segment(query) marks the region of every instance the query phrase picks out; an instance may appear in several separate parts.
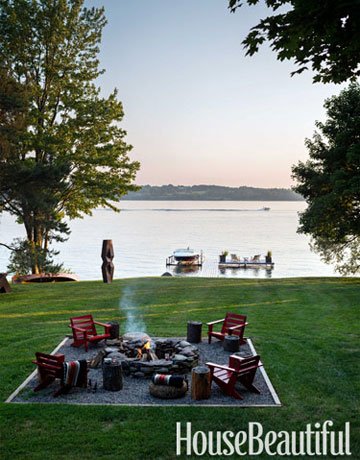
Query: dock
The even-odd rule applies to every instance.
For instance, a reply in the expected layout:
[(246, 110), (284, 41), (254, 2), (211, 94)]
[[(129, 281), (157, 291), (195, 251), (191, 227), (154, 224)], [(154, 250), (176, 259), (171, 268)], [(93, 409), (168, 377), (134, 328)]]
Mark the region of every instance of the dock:
[(273, 269), (275, 264), (274, 262), (250, 261), (230, 261), (226, 262), (219, 262), (218, 267), (221, 268), (229, 268), (233, 269), (244, 268), (244, 269), (249, 268), (258, 268)]

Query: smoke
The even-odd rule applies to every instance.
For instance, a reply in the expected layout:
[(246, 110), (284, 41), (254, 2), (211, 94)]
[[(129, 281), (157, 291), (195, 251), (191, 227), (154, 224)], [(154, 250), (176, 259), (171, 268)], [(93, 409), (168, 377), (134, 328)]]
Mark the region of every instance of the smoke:
[(146, 332), (146, 326), (140, 314), (133, 295), (133, 289), (129, 286), (127, 286), (123, 289), (121, 297), (119, 301), (119, 306), (120, 312), (126, 315), (125, 332)]

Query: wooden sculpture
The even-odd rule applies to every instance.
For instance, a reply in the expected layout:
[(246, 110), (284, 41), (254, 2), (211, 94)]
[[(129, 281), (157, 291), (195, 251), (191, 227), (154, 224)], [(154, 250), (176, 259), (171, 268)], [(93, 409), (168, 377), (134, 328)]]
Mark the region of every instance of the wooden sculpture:
[(112, 261), (114, 257), (114, 252), (113, 247), (112, 240), (103, 240), (102, 252), (101, 256), (103, 261), (102, 268), (103, 283), (111, 283), (113, 279), (114, 269), (114, 265)]
[(11, 289), (6, 277), (7, 273), (0, 273), (0, 293), (7, 293), (11, 292)]

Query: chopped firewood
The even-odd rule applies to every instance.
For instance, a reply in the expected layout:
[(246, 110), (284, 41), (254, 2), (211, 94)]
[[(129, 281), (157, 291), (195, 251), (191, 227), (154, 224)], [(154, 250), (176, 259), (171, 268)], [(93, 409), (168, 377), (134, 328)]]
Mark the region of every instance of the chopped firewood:
[(91, 368), (95, 368), (99, 366), (102, 362), (103, 359), (106, 355), (106, 353), (104, 349), (101, 349), (91, 360), (89, 366)]
[(106, 341), (107, 345), (112, 346), (117, 346), (121, 344), (120, 339), (116, 338), (117, 339), (107, 339)]
[(145, 354), (149, 355), (147, 357), (148, 361), (157, 360), (158, 360), (158, 358), (154, 351), (153, 352), (150, 348)]

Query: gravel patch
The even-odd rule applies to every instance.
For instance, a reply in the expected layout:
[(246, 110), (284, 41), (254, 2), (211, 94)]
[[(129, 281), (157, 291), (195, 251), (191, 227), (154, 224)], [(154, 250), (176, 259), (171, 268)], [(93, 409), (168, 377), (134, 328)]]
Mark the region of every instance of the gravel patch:
[[(184, 405), (209, 406), (237, 406), (241, 407), (258, 406), (278, 406), (264, 377), (263, 372), (258, 369), (256, 375), (254, 384), (260, 389), (260, 395), (248, 391), (239, 382), (237, 387), (245, 399), (240, 400), (224, 395), (218, 386), (214, 382), (212, 386), (211, 399), (196, 401), (192, 400), (190, 390), (181, 399), (165, 400), (159, 399), (150, 395), (149, 390), (150, 379), (124, 376), (123, 390), (112, 392), (104, 390), (102, 384), (102, 369), (89, 369), (88, 377), (93, 383), (97, 382), (97, 392), (93, 393), (81, 388), (73, 388), (67, 395), (61, 395), (55, 398), (51, 395), (59, 387), (59, 383), (55, 382), (47, 388), (35, 393), (33, 389), (37, 384), (37, 377), (32, 378), (28, 383), (11, 402), (24, 403), (100, 404), (154, 406), (180, 406)], [(227, 365), (230, 353), (223, 350), (222, 343), (214, 340), (210, 345), (204, 341), (195, 345), (200, 349), (200, 363), (212, 362)], [(83, 347), (79, 348), (71, 347), (72, 339), (68, 339), (58, 352), (64, 354), (67, 361), (81, 359), (88, 359), (97, 354), (103, 345), (91, 346), (86, 354)], [(240, 352), (241, 356), (252, 355), (249, 343), (241, 346)], [(191, 384), (191, 375), (188, 373), (189, 389)]]

